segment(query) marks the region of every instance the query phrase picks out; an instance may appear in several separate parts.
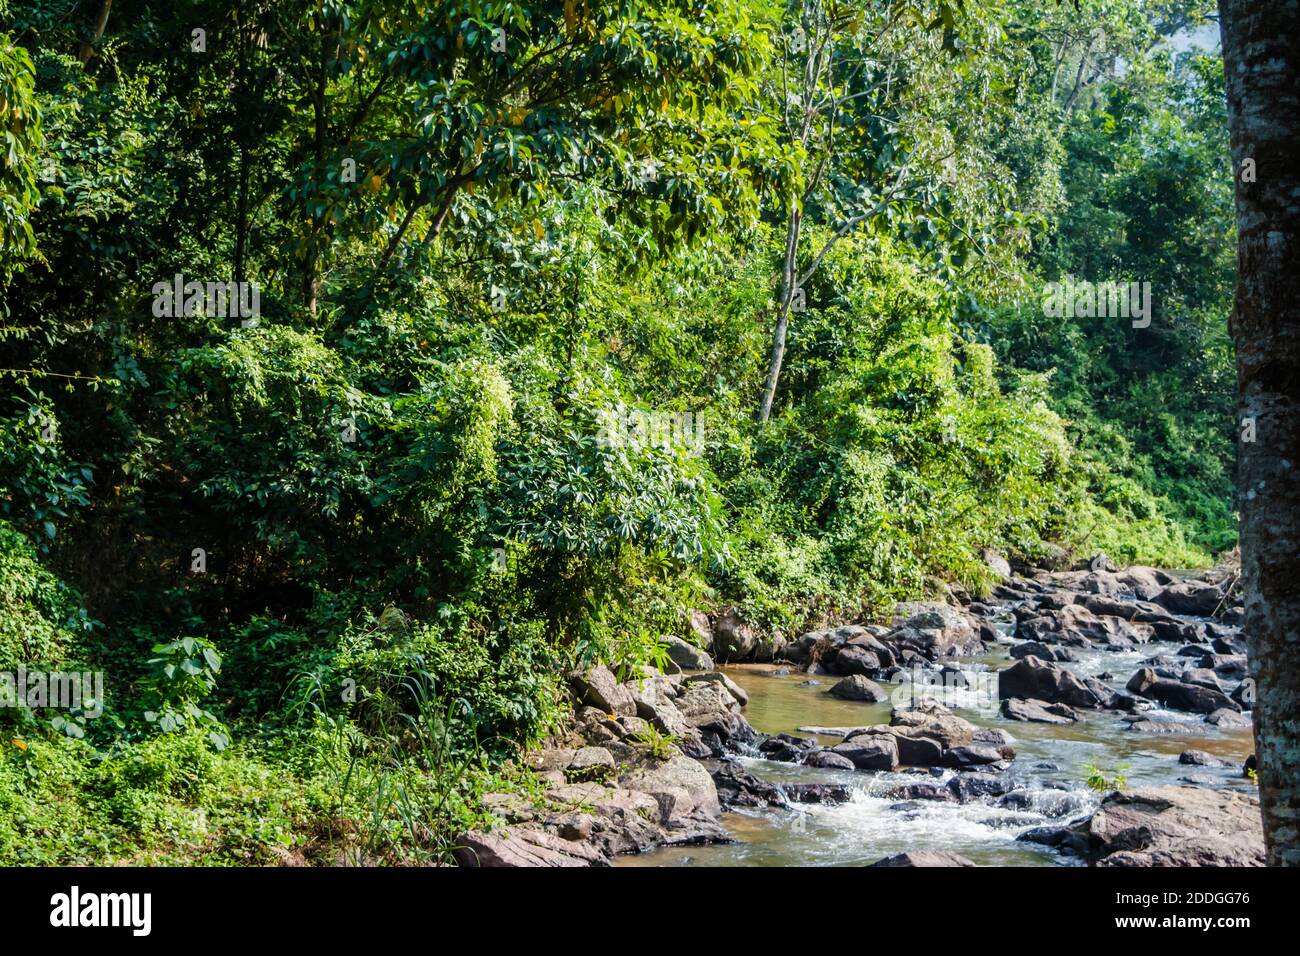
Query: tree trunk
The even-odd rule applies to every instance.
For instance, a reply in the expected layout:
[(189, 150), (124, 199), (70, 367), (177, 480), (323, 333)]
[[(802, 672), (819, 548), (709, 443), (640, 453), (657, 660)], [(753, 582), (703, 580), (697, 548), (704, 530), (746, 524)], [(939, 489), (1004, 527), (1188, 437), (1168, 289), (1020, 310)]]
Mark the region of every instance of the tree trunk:
[(1269, 865), (1300, 866), (1300, 244), (1300, 8), (1295, 4), (1257, 0), (1219, 0), (1236, 195), (1238, 238), (1238, 281), (1231, 330), (1237, 349), (1239, 413), (1242, 419), (1254, 419), (1254, 440), (1239, 443), (1238, 500), (1246, 616), (1245, 628), (1256, 691), (1254, 715), (1259, 787)]
[(790, 211), (787, 228), (787, 241), (784, 255), (777, 321), (774, 329), (768, 369), (760, 406), (759, 421), (764, 423), (769, 420), (784, 356), (789, 316), (796, 288), (798, 253), (801, 225), (801, 211), (796, 207)]
[(83, 41), (79, 50), (79, 59), (83, 67), (88, 66), (95, 55), (95, 46), (104, 34), (111, 11), (112, 0), (103, 0), (95, 25), (92, 36)]

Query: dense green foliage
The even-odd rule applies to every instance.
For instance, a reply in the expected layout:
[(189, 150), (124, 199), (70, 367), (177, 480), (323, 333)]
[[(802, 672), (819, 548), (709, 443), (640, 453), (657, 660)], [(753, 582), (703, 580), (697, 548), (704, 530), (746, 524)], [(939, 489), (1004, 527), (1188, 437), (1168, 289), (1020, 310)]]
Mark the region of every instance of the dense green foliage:
[[(1228, 304), (1231, 236), (1221, 83), (1214, 61), (1155, 48), (1198, 11), (1170, 3), (865, 2), (834, 7), (819, 51), (791, 53), (792, 36), (824, 6), (809, 2), (419, 3), (360, 0), (114, 2), (104, 35), (93, 36), (99, 3), (0, 2), (0, 253), (0, 664), (103, 670), (108, 712), (52, 727), (37, 711), (0, 712), (0, 862), (261, 862), (301, 852), (312, 860), (437, 858), (487, 786), (530, 787), (508, 760), (555, 726), (567, 707), (561, 674), (598, 658), (625, 667), (656, 660), (691, 608), (733, 606), (762, 627), (793, 631), (819, 619), (856, 617), (953, 582), (978, 591), (991, 582), (980, 548), (1033, 558), (1053, 542), (1129, 560), (1190, 566), (1231, 545)], [(1066, 275), (1153, 282), (1158, 309), (1148, 330), (1107, 319), (1046, 319), (1039, 304), (1043, 281)], [(800, 219), (804, 303), (793, 309), (772, 418), (758, 422), (791, 211)], [(815, 88), (833, 128), (809, 141), (792, 140), (786, 69), (816, 53), (845, 66)], [(261, 314), (218, 313), (160, 297), (180, 281), (256, 283)]]

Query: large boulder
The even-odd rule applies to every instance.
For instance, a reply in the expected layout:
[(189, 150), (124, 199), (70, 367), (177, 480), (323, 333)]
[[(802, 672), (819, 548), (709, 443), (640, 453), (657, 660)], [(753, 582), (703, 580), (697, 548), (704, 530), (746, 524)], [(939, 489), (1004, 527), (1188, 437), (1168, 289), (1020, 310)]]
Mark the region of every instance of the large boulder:
[(854, 674), (836, 683), (829, 691), (831, 695), (845, 700), (873, 702), (878, 703), (887, 700), (889, 695), (880, 685), (859, 674)]
[(1212, 615), (1223, 600), (1223, 592), (1216, 586), (1205, 582), (1193, 581), (1184, 581), (1166, 587), (1154, 597), (1154, 601), (1174, 613), (1204, 617)]
[(830, 748), (831, 752), (846, 758), (859, 770), (872, 771), (893, 771), (899, 764), (899, 757), (897, 747), (893, 736), (881, 734), (861, 734)]
[(581, 675), (574, 675), (571, 682), (579, 701), (596, 708), (608, 714), (637, 716), (637, 703), (632, 691), (620, 683), (612, 672), (605, 665), (595, 665)]
[(1170, 708), (1198, 713), (1209, 714), (1221, 709), (1240, 712), (1241, 706), (1221, 691), (1206, 686), (1202, 683), (1192, 683), (1160, 676), (1154, 668), (1145, 667), (1138, 670), (1128, 682), (1127, 689), (1133, 693), (1159, 702)]
[(730, 608), (721, 614), (713, 625), (714, 644), (712, 649), (720, 661), (743, 661), (752, 659), (759, 648), (759, 636), (756, 630), (742, 619), (735, 608)]
[(665, 761), (654, 761), (629, 770), (619, 778), (619, 787), (648, 794), (657, 799), (662, 807), (671, 800), (672, 812), (679, 815), (702, 814), (709, 818), (717, 818), (721, 812), (714, 780), (700, 761), (676, 754)]
[(711, 671), (714, 666), (714, 662), (708, 653), (693, 645), (675, 636), (668, 636), (664, 641), (668, 658), (681, 670), (692, 671)]
[(1095, 678), (1078, 676), (1056, 665), (1030, 656), (999, 672), (999, 695), (1001, 699), (1014, 698), (1026, 698), (1084, 708), (1106, 708), (1118, 706), (1118, 695), (1103, 683)]
[(1074, 829), (1086, 838), (1088, 862), (1106, 866), (1264, 866), (1265, 856), (1259, 802), (1254, 797), (1224, 790), (1179, 786), (1166, 786), (1118, 792), (1107, 796), (1093, 815)]
[(932, 661), (940, 657), (978, 652), (982, 647), (977, 626), (967, 613), (946, 604), (935, 602), (905, 602), (895, 606), (893, 618), (894, 629), (881, 639), (886, 644), (918, 652)]
[(945, 748), (965, 746), (972, 742), (979, 729), (976, 725), (952, 714), (940, 706), (923, 706), (915, 708), (900, 709), (893, 712), (889, 729), (893, 734), (929, 738), (939, 741)]
[(453, 856), (461, 867), (577, 867), (610, 865), (610, 858), (598, 848), (586, 842), (569, 840), (542, 830), (523, 826), (516, 826), (490, 831), (475, 831), (459, 834)]
[(1045, 644), (1062, 644), (1081, 647), (1097, 644), (1121, 648), (1127, 648), (1150, 639), (1151, 631), (1146, 627), (1137, 627), (1120, 617), (1097, 615), (1082, 604), (1070, 604), (1058, 610), (1040, 608), (1038, 616), (1021, 622), (1017, 629), (1017, 636)]

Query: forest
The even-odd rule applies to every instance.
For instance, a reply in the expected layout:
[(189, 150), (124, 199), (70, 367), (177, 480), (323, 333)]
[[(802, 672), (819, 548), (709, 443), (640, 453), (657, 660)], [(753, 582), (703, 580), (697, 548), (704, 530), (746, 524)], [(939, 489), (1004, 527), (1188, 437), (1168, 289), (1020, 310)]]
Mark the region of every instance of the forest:
[[(713, 658), (773, 661), (802, 634), (884, 618), (897, 603), (987, 598), (1012, 573), (1144, 566), (1193, 577), (1233, 565), (1237, 544), (1237, 367), (1229, 325), (1237, 283), (1236, 181), (1216, 9), (1202, 0), (529, 0), (0, 0), (0, 671), (93, 674), (77, 707), (23, 707), (21, 679), (0, 696), (0, 864), (439, 864), (452, 862), (466, 832), (491, 827), (494, 799), (545, 800), (532, 752), (561, 738), (587, 702), (573, 677), (604, 667), (621, 681), (673, 671), (679, 648), (711, 629)], [(634, 745), (662, 757), (680, 737), (632, 716)]]

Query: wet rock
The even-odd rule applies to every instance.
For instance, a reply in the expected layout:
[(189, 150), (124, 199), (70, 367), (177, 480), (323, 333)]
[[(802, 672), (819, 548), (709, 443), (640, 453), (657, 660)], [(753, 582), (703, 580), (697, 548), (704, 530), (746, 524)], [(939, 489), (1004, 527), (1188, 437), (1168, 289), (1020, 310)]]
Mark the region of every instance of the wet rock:
[(1179, 757), (1179, 763), (1185, 765), (1212, 767), (1221, 767), (1236, 766), (1230, 762), (1201, 750), (1190, 749), (1182, 752)]
[(1077, 662), (1078, 658), (1071, 650), (1063, 646), (1049, 646), (1036, 641), (1026, 641), (1012, 647), (1009, 652), (1010, 656), (1015, 659), (1021, 659), (1028, 656), (1034, 656), (1050, 662)]
[(899, 764), (898, 750), (893, 736), (880, 734), (861, 734), (831, 748), (832, 752), (840, 755), (851, 761), (856, 769), (867, 771), (894, 770)]
[(1002, 699), (1013, 698), (1035, 699), (1051, 703), (1062, 703), (1072, 707), (1093, 708), (1113, 707), (1118, 705), (1117, 695), (1103, 683), (1095, 679), (1076, 675), (1052, 663), (1030, 656), (999, 672), (999, 695)]
[(1252, 726), (1252, 720), (1247, 716), (1235, 710), (1224, 708), (1212, 712), (1205, 719), (1206, 723), (1225, 729), (1230, 728), (1248, 728)]
[(866, 647), (855, 645), (848, 645), (839, 648), (835, 648), (828, 652), (823, 659), (824, 663), (833, 673), (841, 675), (873, 675), (882, 667), (882, 660), (879, 654)]
[(1147, 717), (1135, 720), (1129, 722), (1127, 728), (1130, 732), (1149, 735), (1179, 735), (1188, 733), (1188, 727), (1186, 723), (1164, 719)]
[(1079, 714), (1071, 707), (1058, 703), (1049, 703), (1039, 700), (1016, 698), (1009, 698), (1002, 701), (1001, 712), (1007, 718), (1019, 721), (1063, 725), (1074, 723), (1079, 720)]
[(1220, 709), (1240, 711), (1240, 706), (1220, 691), (1199, 685), (1162, 677), (1151, 667), (1139, 669), (1128, 682), (1127, 689), (1136, 694), (1158, 701), (1166, 706), (1174, 709), (1208, 714)]
[(961, 802), (990, 797), (999, 797), (1009, 792), (1014, 785), (1002, 775), (983, 772), (962, 773), (952, 778), (947, 784), (947, 788)]
[(939, 766), (945, 759), (945, 749), (940, 742), (931, 738), (920, 736), (913, 737), (899, 734), (894, 737), (900, 763), (908, 766), (927, 767)]
[(809, 753), (804, 760), (805, 765), (825, 769), (856, 770), (854, 763), (849, 758), (830, 749), (823, 749)]
[(949, 749), (944, 755), (944, 765), (956, 769), (965, 769), (996, 764), (1015, 759), (1015, 750), (1009, 746), (997, 747), (978, 745), (971, 745)]
[(940, 784), (926, 782), (907, 784), (896, 787), (888, 792), (887, 796), (892, 799), (901, 799), (907, 801), (919, 801), (958, 802), (958, 794), (948, 787)]
[(974, 867), (975, 863), (961, 855), (950, 851), (922, 850), (902, 853), (884, 858), (870, 865), (874, 867)]
[(999, 728), (981, 728), (975, 732), (972, 738), (974, 743), (985, 744), (997, 747), (1010, 746), (1015, 743), (1015, 738), (1008, 732)]
[(800, 762), (808, 752), (816, 747), (815, 741), (807, 738), (802, 738), (787, 734), (778, 734), (761, 742), (758, 748), (759, 752), (768, 759), (784, 762)]
[(789, 803), (779, 788), (759, 778), (733, 763), (727, 762), (710, 767), (709, 771), (714, 783), (720, 803), (727, 808), (743, 807), (747, 808), (786, 807)]
[(878, 684), (861, 675), (856, 674), (845, 678), (834, 685), (828, 693), (834, 696), (845, 700), (862, 701), (879, 703), (888, 699), (888, 693)]
[(796, 783), (783, 785), (782, 789), (788, 801), (797, 804), (840, 804), (850, 800), (854, 789), (846, 784), (824, 783)]
[(1107, 866), (1264, 866), (1264, 847), (1259, 805), (1255, 798), (1230, 791), (1178, 786), (1166, 786), (1119, 792), (1106, 796), (1097, 812), (1074, 829), (1087, 839), (1086, 858), (1093, 864)]

